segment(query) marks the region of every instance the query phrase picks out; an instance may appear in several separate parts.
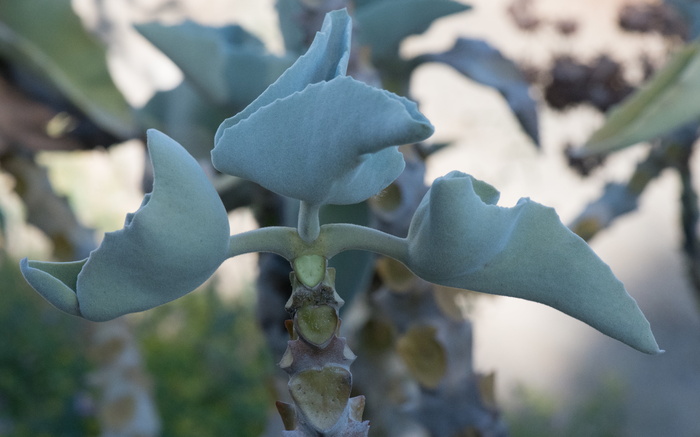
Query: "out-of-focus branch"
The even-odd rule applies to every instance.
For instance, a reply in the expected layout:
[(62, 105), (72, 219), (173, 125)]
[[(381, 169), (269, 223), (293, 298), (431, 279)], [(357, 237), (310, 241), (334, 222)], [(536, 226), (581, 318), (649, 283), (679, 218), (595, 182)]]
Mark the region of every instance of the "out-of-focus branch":
[(89, 323), (91, 330), (91, 340), (90, 351), (97, 368), (88, 375), (88, 381), (99, 391), (99, 398), (97, 414), (100, 425), (101, 437), (147, 437), (160, 435), (161, 425), (153, 398), (151, 381), (146, 371), (137, 342), (125, 318), (119, 318), (111, 321), (100, 323)]
[(48, 107), (27, 97), (4, 78), (0, 75), (0, 157), (18, 148), (34, 152), (42, 150), (75, 150), (81, 148), (81, 143), (72, 137), (65, 135), (70, 129), (73, 124), (70, 116), (64, 113), (57, 113)]
[(682, 127), (663, 138), (651, 149), (647, 157), (639, 163), (627, 183), (611, 183), (607, 184), (603, 193), (599, 198), (588, 204), (575, 220), (569, 226), (572, 230), (586, 240), (590, 240), (599, 232), (608, 227), (619, 217), (637, 209), (639, 197), (650, 182), (660, 175), (664, 169), (670, 168), (679, 169), (687, 159), (697, 137), (696, 133), (697, 127), (694, 125)]
[(54, 246), (54, 255), (57, 259), (66, 260), (73, 260), (86, 258), (95, 247), (94, 232), (79, 223), (65, 198), (60, 197), (54, 192), (45, 169), (39, 166), (31, 159), (17, 155), (9, 155), (0, 160), (3, 169), (13, 176), (16, 182), (15, 189), (23, 201), (26, 209), (27, 222), (37, 227), (50, 238)]
[(700, 305), (700, 241), (697, 234), (700, 217), (700, 212), (698, 202), (698, 195), (693, 185), (692, 173), (690, 167), (690, 160), (693, 149), (689, 148), (683, 150), (684, 154), (680, 156), (676, 168), (679, 174), (681, 185), (681, 221), (684, 238), (684, 249), (687, 259), (687, 266), (690, 279), (694, 287), (698, 304)]

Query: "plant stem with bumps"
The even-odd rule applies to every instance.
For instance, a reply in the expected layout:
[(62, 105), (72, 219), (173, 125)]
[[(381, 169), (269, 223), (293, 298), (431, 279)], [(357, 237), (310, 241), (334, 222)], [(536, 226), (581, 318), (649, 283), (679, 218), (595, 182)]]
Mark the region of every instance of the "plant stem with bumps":
[(350, 399), (352, 377), (349, 368), (356, 357), (347, 345), (345, 338), (338, 337), (340, 322), (338, 310), (345, 303), (335, 291), (335, 269), (328, 268), (323, 280), (313, 287), (303, 284), (294, 272), (290, 274), (293, 292), (285, 308), (293, 317), (286, 322), (291, 338), (279, 364), (290, 376), (288, 387), (294, 404), (278, 402), (277, 406), (286, 429), (282, 436), (289, 437), (325, 436), (332, 437), (359, 437), (368, 435), (369, 423), (361, 420), (365, 401), (363, 395)]

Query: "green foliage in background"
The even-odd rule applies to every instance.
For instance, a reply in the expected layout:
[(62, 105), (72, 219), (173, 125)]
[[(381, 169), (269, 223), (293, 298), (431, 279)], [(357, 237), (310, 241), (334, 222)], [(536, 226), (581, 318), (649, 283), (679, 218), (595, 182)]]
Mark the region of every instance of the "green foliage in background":
[(259, 436), (263, 429), (267, 408), (273, 401), (272, 392), (267, 386), (268, 378), (273, 369), (266, 345), (257, 326), (252, 309), (252, 301), (236, 298), (235, 302), (223, 301), (212, 287), (198, 293), (194, 293), (172, 304), (160, 307), (149, 313), (137, 327), (137, 333), (149, 371), (158, 376), (155, 382), (155, 395), (160, 414), (164, 418), (162, 435), (176, 437), (207, 436)]
[(65, 317), (44, 301), (31, 294), (13, 260), (0, 256), (0, 290), (2, 294), (2, 304), (0, 308), (0, 323), (3, 339), (0, 343), (0, 435), (19, 437), (39, 437), (48, 436), (76, 437), (89, 435), (96, 430), (94, 421), (90, 416), (90, 396), (85, 377), (90, 367), (83, 348), (85, 339), (81, 329), (84, 322), (72, 317)]
[[(133, 320), (149, 370), (158, 376), (154, 386), (159, 412), (165, 420), (162, 436), (189, 437), (197, 435), (253, 436), (262, 431), (272, 396), (267, 384), (273, 361), (269, 356), (252, 311), (252, 300), (222, 301), (213, 288), (194, 293), (170, 305), (157, 308), (145, 317)], [(0, 287), (3, 303), (0, 307), (0, 326), (5, 334), (0, 346), (0, 435), (18, 437), (84, 437), (99, 435), (94, 412), (94, 395), (88, 382), (92, 364), (87, 357), (85, 323), (74, 317), (67, 317), (30, 292), (13, 260), (6, 259), (0, 263)]]
[(519, 388), (515, 396), (518, 404), (507, 416), (512, 437), (617, 437), (623, 435), (625, 419), (624, 408), (625, 400), (625, 391), (619, 380), (611, 377), (603, 380), (599, 386), (594, 388), (591, 393), (580, 398), (577, 402), (577, 407), (571, 416), (563, 417), (559, 414), (559, 406), (555, 399), (535, 390), (523, 387)]

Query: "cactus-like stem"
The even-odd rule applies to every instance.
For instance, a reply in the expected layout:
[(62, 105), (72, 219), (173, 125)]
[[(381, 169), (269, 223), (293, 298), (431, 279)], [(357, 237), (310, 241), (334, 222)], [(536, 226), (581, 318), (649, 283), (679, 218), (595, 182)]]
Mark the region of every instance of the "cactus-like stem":
[(356, 357), (348, 347), (345, 339), (338, 337), (340, 325), (339, 308), (345, 303), (335, 291), (335, 270), (329, 267), (322, 282), (312, 287), (299, 280), (294, 272), (290, 273), (293, 292), (285, 307), (292, 317), (287, 324), (291, 338), (279, 365), (290, 377), (288, 386), (294, 405), (278, 402), (277, 406), (286, 429), (282, 436), (291, 437), (313, 436), (354, 437), (367, 436), (370, 423), (361, 421), (364, 407), (364, 397), (350, 398), (352, 379), (349, 367)]

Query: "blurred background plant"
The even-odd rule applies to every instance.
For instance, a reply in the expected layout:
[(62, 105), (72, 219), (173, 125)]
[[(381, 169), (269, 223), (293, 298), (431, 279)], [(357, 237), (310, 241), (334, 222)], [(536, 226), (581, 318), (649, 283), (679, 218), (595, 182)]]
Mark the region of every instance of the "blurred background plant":
[[(689, 276), (700, 299), (700, 265), (698, 259), (698, 198), (693, 181), (691, 160), (698, 135), (698, 120), (700, 105), (695, 95), (700, 79), (697, 72), (698, 52), (697, 42), (699, 5), (694, 1), (671, 0), (657, 3), (627, 4), (619, 10), (618, 25), (624, 32), (661, 35), (667, 50), (654, 58), (644, 50), (638, 54), (637, 66), (616, 61), (611, 54), (603, 53), (588, 64), (576, 59), (569, 53), (557, 55), (549, 71), (529, 71), (540, 88), (547, 104), (558, 111), (566, 111), (574, 106), (586, 104), (607, 115), (607, 121), (582, 144), (568, 146), (566, 150), (569, 166), (584, 176), (590, 175), (597, 167), (603, 166), (608, 155), (642, 142), (650, 142), (645, 155), (625, 182), (611, 181), (607, 183), (599, 197), (588, 204), (572, 222), (571, 228), (588, 241), (619, 217), (637, 210), (640, 198), (649, 184), (666, 170), (676, 173), (680, 184), (680, 223), (683, 233), (683, 247), (687, 260)], [(509, 10), (513, 19), (524, 31), (532, 31), (542, 23), (531, 9), (532, 1), (516, 0)], [(559, 32), (567, 38), (575, 38), (578, 22), (574, 19), (556, 23)], [(633, 81), (628, 71), (635, 68), (642, 74)]]
[[(620, 25), (629, 30), (662, 33), (665, 47), (656, 58), (643, 57), (630, 69), (643, 72), (631, 81), (612, 55), (600, 54), (590, 64), (565, 51), (544, 67), (523, 60), (519, 65), (483, 39), (461, 36), (449, 41), (449, 48), (406, 55), (403, 47), (444, 17), (471, 13), (469, 5), (447, 0), (407, 0), (396, 15), (394, 1), (278, 1), (276, 5), (284, 48), (268, 48), (262, 39), (240, 25), (213, 26), (180, 19), (198, 14), (185, 2), (143, 2), (127, 12), (108, 2), (74, 2), (83, 17), (82, 23), (67, 0), (6, 0), (0, 4), (0, 100), (0, 167), (23, 204), (24, 219), (49, 237), (55, 259), (80, 259), (94, 247), (94, 232), (83, 225), (85, 213), (72, 207), (82, 204), (95, 210), (94, 199), (80, 199), (86, 185), (74, 177), (67, 201), (54, 187), (61, 176), (52, 172), (61, 155), (47, 151), (98, 150), (141, 137), (145, 128), (156, 127), (182, 143), (206, 167), (217, 124), (243, 108), (304, 51), (328, 10), (349, 6), (354, 15), (361, 49), (354, 53), (350, 74), (377, 86), (430, 103), (430, 95), (412, 88), (427, 65), (446, 65), (473, 84), (494, 89), (512, 114), (516, 146), (524, 150), (541, 145), (539, 115), (545, 102), (556, 111), (584, 104), (606, 111), (627, 96), (665, 62), (667, 52), (681, 47), (694, 32), (694, 2), (621, 8)], [(153, 422), (148, 435), (260, 435), (276, 435), (279, 425), (267, 413), (267, 406), (286, 391), (272, 364), (281, 356), (286, 340), (284, 303), (289, 293), (289, 266), (272, 256), (262, 255), (256, 306), (247, 292), (224, 298), (209, 288), (180, 301), (134, 317), (114, 328), (113, 335), (132, 345), (134, 336), (139, 344), (130, 353), (144, 356), (127, 362), (138, 369), (148, 411)], [(463, 308), (475, 305), (468, 293), (455, 293), (436, 301), (432, 287), (375, 257), (350, 253), (337, 261), (339, 291), (349, 304), (345, 317), (348, 334), (361, 358), (354, 366), (358, 390), (369, 395), (367, 414), (378, 435), (459, 435), (505, 435), (505, 426), (496, 403), (493, 377), (476, 374), (472, 354), (472, 328)], [(56, 433), (66, 415), (74, 426), (59, 435), (103, 434), (111, 421), (98, 413), (101, 401), (87, 377), (107, 365), (96, 359), (88, 366), (89, 349), (96, 349), (94, 328), (55, 313), (19, 283), (14, 257), (27, 255), (11, 249), (38, 250), (17, 240), (32, 233), (18, 230), (18, 216), (10, 198), (0, 204), (6, 236), (3, 240), (3, 310), (2, 330), (31, 334), (31, 340), (6, 342), (0, 369), (8, 386), (0, 391), (0, 435), (36, 435)], [(580, 413), (553, 424), (557, 404), (538, 396), (523, 396), (525, 407), (509, 415), (512, 435), (525, 435), (539, 428), (542, 435), (623, 435), (625, 388), (616, 386), (579, 403)], [(612, 222), (612, 218), (633, 209), (647, 181), (667, 167), (677, 168), (684, 181), (686, 251), (694, 255), (694, 213), (688, 161), (695, 128), (678, 148), (672, 137), (655, 145), (639, 169), (650, 176), (606, 190), (595, 204), (617, 211), (591, 222), (588, 207), (573, 227), (588, 238)], [(425, 191), (426, 158), (440, 155), (450, 141), (406, 147), (407, 173), (381, 197), (353, 208), (328, 208), (325, 221), (371, 222), (388, 232), (405, 233), (408, 218)], [(180, 68), (182, 81), (147, 98), (135, 98), (113, 83), (104, 53), (118, 51), (121, 26), (137, 21), (136, 29)], [(260, 226), (289, 222), (294, 206), (251, 183), (218, 175), (208, 168), (229, 211), (249, 208)], [(574, 19), (553, 20), (538, 15), (536, 1), (514, 0), (507, 10), (516, 26), (530, 35), (550, 26), (563, 41), (575, 40), (580, 24)], [(583, 154), (570, 147), (570, 164), (590, 175), (614, 147)], [(453, 393), (436, 393), (434, 389), (442, 377), (455, 382)], [(141, 158), (132, 152), (127, 168), (137, 175), (143, 167)], [(158, 76), (156, 67), (129, 65), (143, 76)], [(566, 434), (589, 422), (602, 424), (588, 433)], [(44, 378), (56, 379), (54, 394), (36, 385)], [(39, 345), (29, 356), (45, 353), (53, 358), (16, 363)], [(371, 392), (391, 394), (384, 403), (372, 404)], [(107, 231), (120, 225), (96, 220), (89, 224)], [(434, 351), (427, 359), (414, 351), (416, 347)], [(145, 169), (144, 190), (150, 186), (149, 169)], [(230, 290), (222, 274), (218, 288)], [(169, 86), (177, 75), (170, 64)], [(459, 416), (451, 423), (440, 415)], [(122, 149), (108, 151), (112, 160)]]

